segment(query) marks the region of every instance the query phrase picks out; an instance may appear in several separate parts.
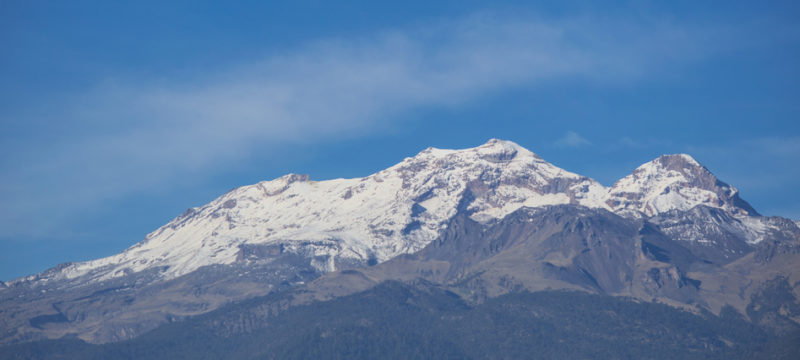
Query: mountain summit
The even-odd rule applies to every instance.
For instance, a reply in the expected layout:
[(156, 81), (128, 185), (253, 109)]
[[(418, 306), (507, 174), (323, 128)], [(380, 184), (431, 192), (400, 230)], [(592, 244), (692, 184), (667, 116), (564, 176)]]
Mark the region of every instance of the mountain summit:
[(746, 215), (757, 216), (758, 214), (750, 205), (739, 197), (737, 189), (719, 180), (706, 168), (688, 154), (675, 154), (673, 155), (664, 155), (639, 167), (631, 174), (617, 181), (610, 189), (607, 203), (614, 211), (635, 216), (639, 215), (652, 216), (672, 210), (688, 210), (698, 205), (720, 208), (736, 215)]

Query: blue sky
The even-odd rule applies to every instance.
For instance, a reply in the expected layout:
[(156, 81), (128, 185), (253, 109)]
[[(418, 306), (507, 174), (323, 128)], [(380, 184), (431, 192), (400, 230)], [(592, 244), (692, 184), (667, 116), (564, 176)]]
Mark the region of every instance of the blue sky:
[(397, 3), (308, 1), (223, 3), (195, 1), (180, 2), (5, 1), (0, 4), (0, 214), (0, 279), (6, 280), (40, 271), (62, 262), (87, 260), (120, 252), (189, 207), (201, 205), (230, 189), (292, 172), (310, 174), (313, 179), (364, 176), (391, 165), (427, 147), (463, 148), (476, 146), (493, 137), (513, 140), (560, 167), (591, 177), (607, 185), (660, 154), (684, 152), (691, 154), (725, 181), (739, 188), (743, 197), (762, 213), (800, 219), (800, 8), (792, 2), (627, 2), (550, 1), (541, 3), (462, 1)]

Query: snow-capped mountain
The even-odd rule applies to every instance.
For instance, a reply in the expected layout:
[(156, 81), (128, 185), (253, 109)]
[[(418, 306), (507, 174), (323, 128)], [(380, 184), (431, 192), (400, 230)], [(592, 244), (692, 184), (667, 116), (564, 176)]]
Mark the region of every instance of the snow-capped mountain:
[[(738, 196), (738, 190), (722, 182), (688, 155), (665, 155), (646, 164), (608, 188), (589, 178), (558, 168), (513, 142), (494, 139), (478, 147), (460, 150), (429, 148), (389, 168), (362, 178), (311, 181), (307, 175), (292, 174), (236, 189), (203, 206), (190, 209), (120, 254), (92, 261), (62, 264), (40, 274), (0, 284), (0, 321), (8, 328), (0, 334), (0, 343), (76, 335), (89, 342), (107, 342), (131, 338), (167, 322), (211, 311), (226, 303), (299, 286), (335, 270), (366, 268), (395, 259), (400, 255), (415, 253), (445, 238), (456, 218), (489, 227), (502, 223), (512, 227), (508, 214), (527, 214), (547, 229), (528, 224), (540, 235), (553, 231), (575, 241), (572, 252), (584, 245), (574, 237), (588, 226), (596, 229), (588, 232), (594, 241), (614, 233), (599, 229), (626, 229), (620, 233), (634, 249), (613, 249), (631, 255), (629, 263), (651, 266), (648, 256), (661, 260), (665, 251), (700, 259), (710, 266), (724, 266), (755, 252), (763, 241), (761, 259), (796, 251), (800, 229), (787, 219), (762, 217)], [(550, 254), (540, 275), (550, 276), (551, 267), (565, 262), (558, 240), (545, 248)], [(566, 221), (575, 214), (593, 214), (601, 223)], [(674, 277), (669, 266), (643, 277), (659, 283), (660, 275)], [(543, 222), (535, 219), (535, 209), (544, 210), (555, 218)], [(636, 245), (636, 237), (650, 233), (653, 243)], [(611, 257), (586, 256), (593, 261), (615, 262)], [(525, 269), (530, 258), (511, 256)], [(498, 281), (521, 274), (498, 272)], [(596, 244), (621, 244), (616, 237)], [(506, 236), (502, 225), (495, 230), (498, 237)], [(466, 234), (465, 238), (481, 240), (481, 234)], [(418, 274), (412, 269), (399, 269), (401, 273)], [(440, 271), (426, 268), (424, 273)]]
[(459, 211), (469, 211), (474, 219), (482, 221), (501, 218), (519, 208), (561, 204), (573, 204), (610, 210), (627, 217), (653, 216), (675, 210), (688, 210), (698, 205), (719, 208), (739, 218), (753, 242), (757, 241), (764, 228), (753, 209), (739, 198), (735, 188), (719, 181), (704, 167), (688, 155), (666, 155), (640, 166), (633, 173), (607, 188), (593, 180), (556, 167), (514, 142), (493, 139), (479, 147), (461, 150), (427, 149), (387, 169), (363, 178), (311, 181), (307, 175), (289, 174), (274, 180), (238, 188), (199, 208), (193, 208), (150, 234), (141, 242), (117, 255), (91, 261), (63, 265), (46, 273), (11, 282), (82, 279), (82, 283), (102, 281), (150, 269), (158, 269), (161, 280), (168, 280), (212, 264), (229, 264), (241, 258), (242, 245), (280, 245), (282, 250), (307, 257), (313, 266), (324, 273), (337, 269), (337, 260), (354, 263), (382, 262), (400, 254), (416, 252), (437, 237), (445, 222)]

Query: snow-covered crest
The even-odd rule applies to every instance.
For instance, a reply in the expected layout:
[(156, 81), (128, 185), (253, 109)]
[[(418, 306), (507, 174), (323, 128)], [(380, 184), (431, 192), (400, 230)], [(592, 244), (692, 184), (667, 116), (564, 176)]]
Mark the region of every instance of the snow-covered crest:
[(686, 153), (662, 156), (639, 167), (631, 174), (616, 182), (609, 191), (607, 203), (614, 211), (634, 216), (644, 215), (651, 216), (673, 210), (688, 210), (698, 205), (702, 205), (720, 208), (737, 215), (758, 215), (750, 205), (740, 199), (736, 188), (720, 181), (706, 168)]

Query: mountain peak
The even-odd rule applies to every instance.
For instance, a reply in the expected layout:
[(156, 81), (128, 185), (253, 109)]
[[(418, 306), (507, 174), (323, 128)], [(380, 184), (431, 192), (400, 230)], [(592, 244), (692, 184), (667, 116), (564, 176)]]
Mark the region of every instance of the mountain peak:
[(723, 188), (735, 189), (717, 179), (715, 175), (691, 156), (687, 154), (670, 154), (661, 156), (638, 167), (632, 175), (641, 179), (660, 180), (671, 179), (670, 183), (679, 182), (684, 186), (695, 187), (707, 190), (713, 190), (717, 188)]
[(698, 205), (720, 208), (738, 215), (759, 215), (752, 207), (739, 197), (737, 189), (721, 181), (703, 165), (688, 154), (671, 154), (661, 156), (640, 166), (629, 175), (616, 182), (610, 190), (607, 203), (614, 211), (639, 213), (649, 216), (673, 210), (687, 210)]
[(480, 146), (469, 148), (456, 150), (450, 149), (442, 149), (433, 147), (429, 147), (418, 154), (415, 158), (422, 157), (424, 158), (432, 156), (436, 158), (451, 156), (466, 161), (473, 161), (477, 158), (491, 162), (508, 162), (516, 159), (521, 160), (532, 158), (541, 159), (527, 149), (512, 141), (493, 138)]
[(492, 138), (479, 147), (507, 147), (505, 148), (511, 147), (519, 149), (524, 149), (523, 147), (512, 141), (495, 138)]
[(262, 187), (265, 194), (272, 195), (276, 195), (281, 193), (288, 189), (293, 183), (300, 182), (307, 182), (310, 180), (310, 176), (306, 174), (301, 174), (289, 173), (273, 180), (260, 182), (258, 185)]
[(492, 138), (484, 144), (475, 148), (474, 149), (482, 159), (493, 162), (498, 162), (511, 161), (519, 156), (523, 158), (529, 158), (534, 156), (533, 153), (521, 146), (511, 141), (503, 140)]
[(704, 168), (701, 164), (690, 155), (681, 153), (682, 154), (671, 154), (663, 155), (657, 158), (650, 162), (667, 170), (673, 170), (678, 171), (681, 169)]

